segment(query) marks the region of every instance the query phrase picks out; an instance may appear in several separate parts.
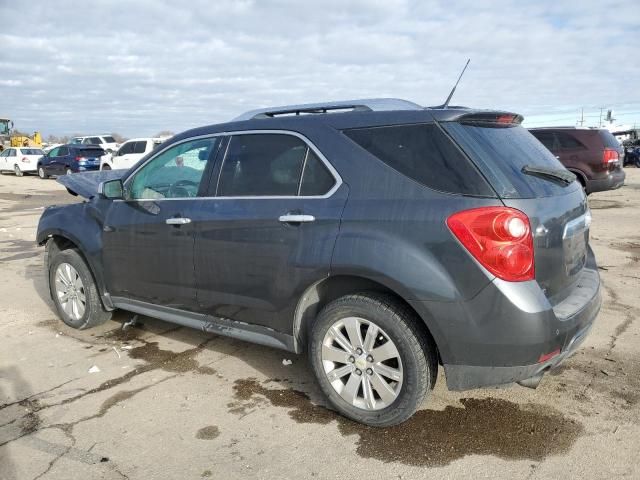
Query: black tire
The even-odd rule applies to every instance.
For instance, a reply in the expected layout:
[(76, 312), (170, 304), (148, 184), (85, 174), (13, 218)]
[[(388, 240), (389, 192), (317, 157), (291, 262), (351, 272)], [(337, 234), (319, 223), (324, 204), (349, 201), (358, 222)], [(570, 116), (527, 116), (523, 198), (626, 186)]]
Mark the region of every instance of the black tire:
[[(322, 309), (309, 333), (309, 356), (312, 367), (321, 388), (332, 406), (344, 416), (361, 423), (377, 427), (386, 427), (399, 424), (410, 418), (421, 405), (435, 384), (438, 364), (435, 344), (427, 331), (413, 312), (390, 296), (373, 293), (361, 293), (342, 297), (330, 303)], [(389, 405), (379, 410), (369, 410), (357, 407), (344, 400), (333, 387), (324, 370), (322, 359), (322, 347), (325, 334), (334, 323), (348, 317), (362, 318), (381, 328), (394, 343), (402, 361), (403, 373), (402, 385), (395, 400)]]
[(108, 164), (104, 164), (102, 167), (102, 170), (111, 170), (111, 168)]
[[(74, 249), (60, 250), (49, 259), (48, 276), (50, 293), (60, 317), (68, 326), (78, 329), (85, 329), (97, 326), (105, 322), (111, 318), (111, 312), (105, 310), (102, 304), (93, 276), (88, 267), (85, 261), (78, 251)], [(84, 313), (80, 318), (76, 319), (72, 318), (63, 308), (56, 293), (55, 278), (58, 267), (64, 263), (71, 265), (76, 271), (82, 282), (85, 299), (85, 308)]]
[(49, 176), (44, 169), (44, 167), (43, 166), (39, 166), (38, 169), (38, 174), (39, 178), (44, 180), (49, 178)]

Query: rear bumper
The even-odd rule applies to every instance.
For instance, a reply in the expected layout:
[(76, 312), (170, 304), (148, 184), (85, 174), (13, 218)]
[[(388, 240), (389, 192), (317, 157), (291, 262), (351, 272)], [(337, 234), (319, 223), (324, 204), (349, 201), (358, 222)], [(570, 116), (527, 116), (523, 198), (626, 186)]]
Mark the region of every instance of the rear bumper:
[(587, 193), (591, 193), (616, 189), (623, 186), (626, 175), (623, 169), (619, 168), (608, 174), (605, 178), (599, 179), (587, 180), (585, 187)]
[[(601, 307), (600, 279), (592, 252), (589, 251), (588, 261), (570, 295), (555, 306), (551, 305), (536, 282), (506, 282), (495, 280), (472, 299), (465, 302), (440, 303), (432, 302), (412, 302), (413, 306), (429, 325), (436, 341), (445, 371), (448, 388), (452, 390), (463, 390), (514, 383), (534, 377), (555, 367), (577, 349), (588, 333)], [(544, 361), (540, 361), (543, 356), (557, 351), (561, 352)]]

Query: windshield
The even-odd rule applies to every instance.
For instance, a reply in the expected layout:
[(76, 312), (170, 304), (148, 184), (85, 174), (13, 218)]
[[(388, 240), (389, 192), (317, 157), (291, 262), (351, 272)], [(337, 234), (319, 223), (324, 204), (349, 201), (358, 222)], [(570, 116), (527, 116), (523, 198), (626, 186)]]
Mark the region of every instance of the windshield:
[(519, 126), (503, 126), (499, 127), (479, 126), (454, 122), (445, 122), (441, 124), (445, 129), (471, 158), (493, 186), (501, 198), (527, 198), (544, 197), (568, 193), (578, 187), (576, 182), (573, 186), (565, 187), (542, 178), (524, 174), (522, 170), (525, 166), (564, 171), (564, 167), (547, 148), (525, 129)]

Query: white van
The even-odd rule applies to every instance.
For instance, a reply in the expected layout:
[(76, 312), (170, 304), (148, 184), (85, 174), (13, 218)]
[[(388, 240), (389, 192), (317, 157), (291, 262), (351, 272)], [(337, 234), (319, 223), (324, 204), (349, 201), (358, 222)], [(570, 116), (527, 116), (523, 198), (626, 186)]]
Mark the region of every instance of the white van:
[(135, 138), (124, 142), (116, 152), (110, 158), (103, 157), (101, 165), (101, 170), (120, 169), (127, 169), (131, 167), (136, 163), (144, 156), (166, 140), (165, 138)]

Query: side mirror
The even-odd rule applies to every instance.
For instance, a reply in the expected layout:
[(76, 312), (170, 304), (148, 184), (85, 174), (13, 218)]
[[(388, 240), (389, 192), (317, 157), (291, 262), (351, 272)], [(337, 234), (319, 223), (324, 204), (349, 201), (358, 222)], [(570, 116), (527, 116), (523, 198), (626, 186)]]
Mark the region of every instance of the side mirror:
[(124, 199), (124, 190), (122, 181), (120, 179), (108, 180), (110, 181), (101, 182), (98, 187), (98, 194), (104, 198), (111, 199)]

